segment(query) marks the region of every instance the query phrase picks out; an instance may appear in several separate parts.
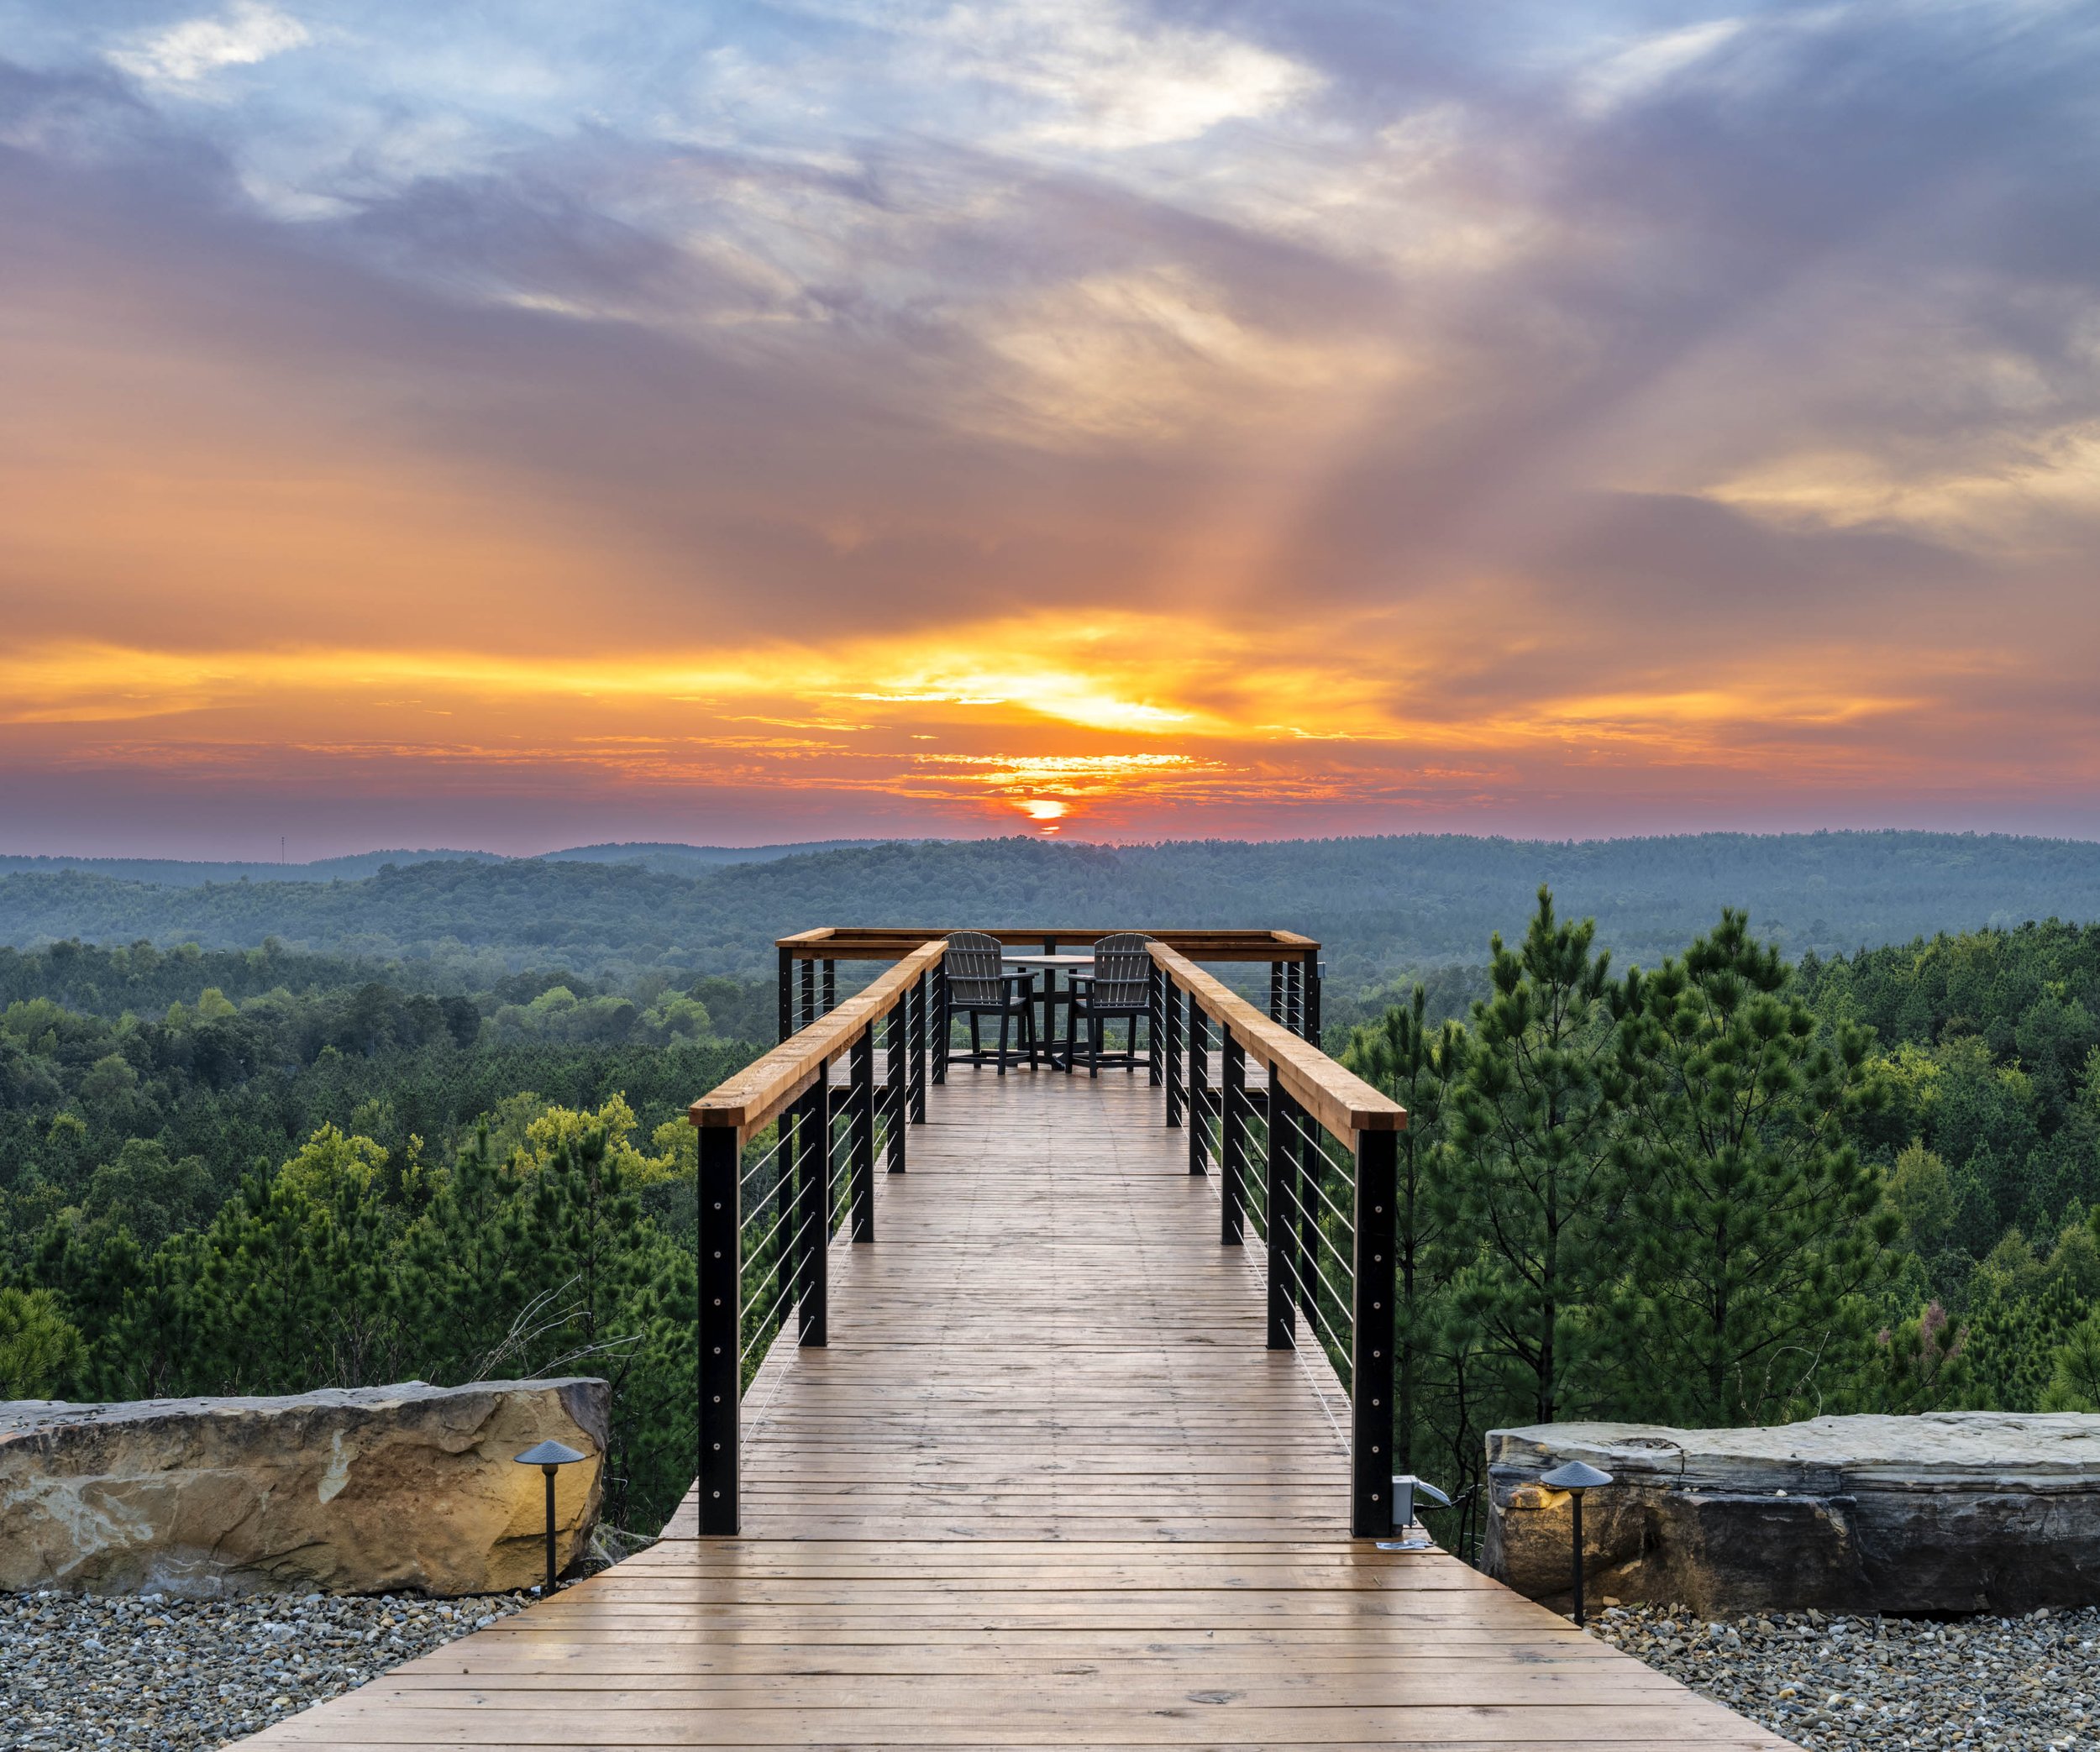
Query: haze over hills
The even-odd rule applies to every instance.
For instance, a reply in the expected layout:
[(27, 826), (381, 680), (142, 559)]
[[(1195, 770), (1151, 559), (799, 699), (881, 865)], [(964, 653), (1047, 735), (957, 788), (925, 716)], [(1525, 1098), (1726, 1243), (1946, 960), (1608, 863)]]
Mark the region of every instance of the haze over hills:
[(859, 837), (738, 847), (690, 845), (668, 842), (612, 842), (574, 847), (542, 854), (543, 861), (606, 863), (633, 863), (662, 873), (691, 873), (729, 864), (769, 862), (786, 857), (896, 842)]
[(473, 959), (486, 970), (559, 965), (602, 979), (654, 968), (754, 976), (770, 972), (773, 938), (818, 923), (1116, 926), (1282, 925), (1320, 938), (1337, 990), (1361, 989), (1417, 969), (1484, 960), (1490, 932), (1518, 933), (1541, 882), (1552, 885), (1564, 914), (1593, 915), (1620, 962), (1654, 965), (1711, 924), (1725, 905), (1748, 908), (1756, 930), (1798, 957), (2033, 918), (2100, 919), (2100, 843), (1993, 836), (1873, 832), (1544, 842), (1446, 836), (1258, 842), (1210, 841), (1116, 847), (1024, 840), (869, 842), (825, 849), (594, 847), (537, 860), (368, 853), (391, 867), (342, 879), (257, 878), (258, 867), (173, 867), (164, 879), (38, 868), (0, 876), (0, 941), (25, 947), (56, 938), (243, 947), (273, 936), (305, 950), (399, 958)]
[[(236, 882), (327, 882), (370, 878), (388, 865), (403, 866), (437, 861), (492, 864), (510, 861), (500, 853), (448, 848), (395, 848), (297, 863), (0, 854), (0, 875), (80, 873), (178, 888)], [(630, 863), (673, 873), (877, 842), (866, 840), (831, 840), (742, 847), (649, 842), (602, 843), (566, 848), (538, 855), (549, 862)]]

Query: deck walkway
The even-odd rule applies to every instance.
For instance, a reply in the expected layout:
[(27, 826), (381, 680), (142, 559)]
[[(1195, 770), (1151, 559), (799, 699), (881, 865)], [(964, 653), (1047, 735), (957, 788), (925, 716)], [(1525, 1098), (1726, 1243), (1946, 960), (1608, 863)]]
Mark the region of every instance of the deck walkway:
[(743, 1536), (701, 1541), (690, 1502), (655, 1547), (540, 1604), (247, 1741), (262, 1747), (1469, 1747), (1522, 1752), (1681, 1745), (1784, 1752), (1788, 1744), (1441, 1554), (1398, 1554), (1347, 1538), (1347, 1411), (1320, 1354), (1266, 1351), (1258, 1249), (1220, 1246), (1217, 1201), (1140, 1078), (956, 1070), (911, 1135), (909, 1173), (879, 1179), (875, 1243), (834, 1246), (828, 1350), (778, 1344), (748, 1395)]

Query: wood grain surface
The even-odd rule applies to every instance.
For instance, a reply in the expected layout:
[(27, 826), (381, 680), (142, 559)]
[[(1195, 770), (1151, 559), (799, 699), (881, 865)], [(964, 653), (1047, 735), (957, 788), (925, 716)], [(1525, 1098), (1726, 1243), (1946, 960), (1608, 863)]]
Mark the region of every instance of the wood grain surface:
[(1221, 1246), (1214, 1188), (1187, 1171), (1186, 1147), (1142, 1076), (955, 1070), (912, 1136), (908, 1173), (880, 1177), (874, 1241), (833, 1249), (828, 1350), (777, 1344), (748, 1395), (744, 1534), (701, 1541), (689, 1503), (653, 1548), (538, 1605), (270, 1728), (245, 1744), (260, 1748), (1134, 1747), (1499, 1749), (1499, 1752), (1693, 1747), (1782, 1752), (1788, 1744), (1441, 1553), (1401, 1553), (1347, 1538), (1347, 1408), (1318, 1350), (1267, 1351), (1258, 1249)]

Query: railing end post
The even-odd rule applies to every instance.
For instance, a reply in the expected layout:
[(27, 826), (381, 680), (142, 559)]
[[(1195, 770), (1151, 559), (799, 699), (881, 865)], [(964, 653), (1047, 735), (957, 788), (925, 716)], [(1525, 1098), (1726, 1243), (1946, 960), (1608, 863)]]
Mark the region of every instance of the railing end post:
[(1395, 1361), (1394, 1256), (1397, 1241), (1397, 1135), (1390, 1130), (1363, 1130), (1357, 1134), (1352, 1351), (1352, 1526), (1354, 1537), (1389, 1537), (1394, 1530), (1391, 1492)]
[(698, 1451), (696, 1471), (699, 1530), (705, 1536), (735, 1534), (740, 1525), (741, 1273), (741, 1131), (735, 1127), (698, 1127), (696, 1162), (698, 1334)]

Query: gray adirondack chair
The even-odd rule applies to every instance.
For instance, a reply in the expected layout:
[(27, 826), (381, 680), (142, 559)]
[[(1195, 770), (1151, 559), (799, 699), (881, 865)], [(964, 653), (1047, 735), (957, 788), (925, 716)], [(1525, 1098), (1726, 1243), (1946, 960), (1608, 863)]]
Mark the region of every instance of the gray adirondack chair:
[[(968, 1015), (972, 1043), (967, 1054), (949, 1053), (949, 1063), (995, 1064), (1003, 1077), (1009, 1063), (1036, 1063), (1038, 1048), (1034, 1020), (1035, 982), (1033, 973), (1006, 973), (1002, 967), (1002, 947), (995, 937), (979, 931), (949, 932), (942, 963), (950, 1015)], [(995, 1015), (1000, 1020), (999, 1044), (989, 1053), (980, 1037), (979, 1018)], [(1009, 1052), (1009, 1031), (1016, 1018), (1019, 1023), (1016, 1045)]]
[[(1095, 945), (1093, 974), (1075, 978), (1071, 1009), (1074, 1062), (1084, 1042), (1090, 1078), (1097, 1078), (1104, 1062), (1132, 1071), (1141, 1063), (1149, 1065), (1154, 1041), (1147, 1022), (1144, 1057), (1139, 1053), (1139, 1023), (1149, 1018), (1153, 964), (1147, 947), (1150, 939), (1142, 933), (1121, 933), (1099, 940)], [(1126, 1022), (1128, 1033), (1126, 1048), (1119, 1053), (1105, 1050), (1107, 1024), (1118, 1018)]]

